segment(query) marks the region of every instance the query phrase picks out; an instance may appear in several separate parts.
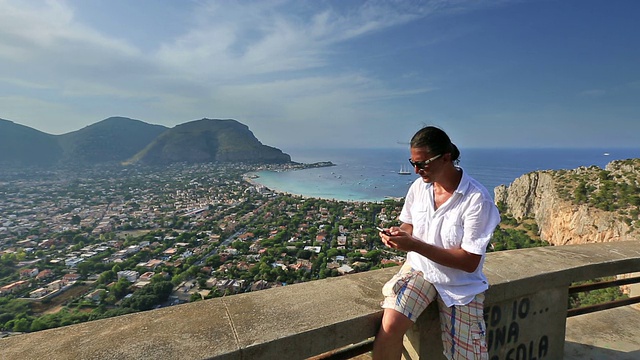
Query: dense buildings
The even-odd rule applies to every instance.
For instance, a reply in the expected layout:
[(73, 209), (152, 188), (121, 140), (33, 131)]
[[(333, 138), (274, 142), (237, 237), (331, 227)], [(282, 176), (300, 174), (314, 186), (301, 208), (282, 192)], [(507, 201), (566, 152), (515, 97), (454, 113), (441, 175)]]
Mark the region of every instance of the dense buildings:
[[(30, 299), (25, 312), (5, 314), (0, 319), (0, 329), (7, 331), (33, 331), (55, 326), (190, 301), (368, 270), (376, 267), (393, 265), (403, 260), (394, 253), (383, 249), (374, 227), (396, 219), (400, 203), (390, 200), (383, 203), (361, 203), (330, 201), (275, 193), (250, 181), (246, 173), (264, 168), (246, 165), (191, 165), (179, 164), (166, 167), (102, 167), (6, 172), (0, 175), (0, 307)], [(42, 315), (58, 305), (59, 315)], [(302, 165), (277, 165), (279, 170)]]

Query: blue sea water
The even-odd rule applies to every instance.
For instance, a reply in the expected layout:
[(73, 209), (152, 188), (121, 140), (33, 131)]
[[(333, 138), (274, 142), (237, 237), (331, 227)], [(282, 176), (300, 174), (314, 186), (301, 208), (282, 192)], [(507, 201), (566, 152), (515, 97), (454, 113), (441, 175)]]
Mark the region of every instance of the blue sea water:
[[(410, 155), (409, 150), (404, 148), (391, 149), (299, 149), (287, 151), (295, 162), (309, 163), (321, 161), (332, 161), (337, 166), (280, 172), (263, 171), (256, 174), (260, 177), (254, 180), (271, 189), (311, 197), (350, 201), (380, 201), (390, 197), (403, 197), (411, 183), (417, 178), (408, 162)], [(626, 149), (461, 149), (460, 166), (469, 174), (481, 183), (493, 194), (494, 188), (502, 184), (508, 185), (523, 174), (538, 170), (574, 169), (581, 166), (597, 166), (603, 169), (610, 161), (622, 159), (640, 158), (640, 148), (628, 148)], [(402, 167), (410, 171), (411, 175), (402, 175), (398, 174)]]

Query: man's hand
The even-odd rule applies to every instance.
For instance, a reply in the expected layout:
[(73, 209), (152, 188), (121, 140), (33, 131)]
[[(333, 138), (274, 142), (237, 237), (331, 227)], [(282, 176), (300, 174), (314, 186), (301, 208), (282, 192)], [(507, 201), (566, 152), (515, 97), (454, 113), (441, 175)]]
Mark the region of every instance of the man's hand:
[(437, 263), (445, 266), (462, 270), (468, 272), (472, 272), (476, 270), (483, 256), (470, 253), (462, 249), (445, 249), (432, 245), (428, 244), (413, 237), (407, 230), (412, 230), (412, 227), (404, 228), (405, 224), (400, 227), (392, 227), (388, 229), (390, 234), (379, 233), (383, 242), (387, 247), (407, 252), (413, 251)]
[(395, 249), (408, 252), (410, 251), (414, 251), (415, 246), (418, 241), (411, 236), (411, 234), (403, 230), (399, 227), (392, 227), (388, 229), (388, 235), (382, 232), (380, 232), (381, 239), (386, 246)]

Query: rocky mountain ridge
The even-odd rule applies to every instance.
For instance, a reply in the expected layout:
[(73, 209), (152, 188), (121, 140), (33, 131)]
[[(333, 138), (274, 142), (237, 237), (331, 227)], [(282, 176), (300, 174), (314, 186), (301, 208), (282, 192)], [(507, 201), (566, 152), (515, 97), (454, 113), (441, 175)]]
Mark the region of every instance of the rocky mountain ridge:
[(508, 186), (502, 185), (495, 189), (495, 201), (504, 211), (520, 221), (529, 218), (534, 219), (538, 226), (541, 239), (555, 245), (632, 240), (640, 239), (640, 159), (616, 160), (606, 165), (605, 170), (598, 167), (582, 167), (572, 170), (548, 170), (531, 172), (518, 178)]
[(223, 120), (203, 119), (178, 125), (162, 133), (144, 148), (130, 159), (126, 163), (133, 163), (140, 162), (148, 164), (162, 164), (182, 161), (192, 163), (215, 162), (243, 162), (266, 163), (284, 163), (292, 161), (290, 156), (273, 147), (263, 145), (253, 134), (247, 126), (234, 120)]
[(6, 168), (28, 166), (94, 165), (107, 163), (160, 165), (178, 162), (194, 163), (217, 162), (276, 163), (288, 163), (292, 161), (289, 155), (276, 148), (262, 144), (246, 126), (235, 120), (205, 119), (187, 122), (170, 128), (123, 117), (111, 117), (73, 132), (60, 135), (52, 135), (6, 120), (0, 119), (0, 165)]

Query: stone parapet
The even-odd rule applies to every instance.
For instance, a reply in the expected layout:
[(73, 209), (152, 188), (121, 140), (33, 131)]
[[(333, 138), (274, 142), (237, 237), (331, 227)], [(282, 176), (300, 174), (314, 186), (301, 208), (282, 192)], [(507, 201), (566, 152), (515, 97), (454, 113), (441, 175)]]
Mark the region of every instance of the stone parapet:
[[(225, 359), (303, 359), (367, 339), (375, 335), (382, 313), (379, 305), (382, 286), (397, 269), (390, 268), (202, 301), (0, 339), (0, 359)], [(562, 358), (562, 347), (564, 343), (567, 289), (571, 282), (624, 273), (640, 271), (640, 241), (623, 242), (538, 248), (509, 251), (488, 254), (485, 268), (491, 284), (485, 303), (488, 341), (492, 359), (524, 358), (551, 359)], [(408, 340), (416, 356), (426, 358), (425, 348), (437, 353), (441, 348), (436, 317), (428, 317), (436, 309), (430, 309), (418, 322), (412, 331), (422, 335)]]

